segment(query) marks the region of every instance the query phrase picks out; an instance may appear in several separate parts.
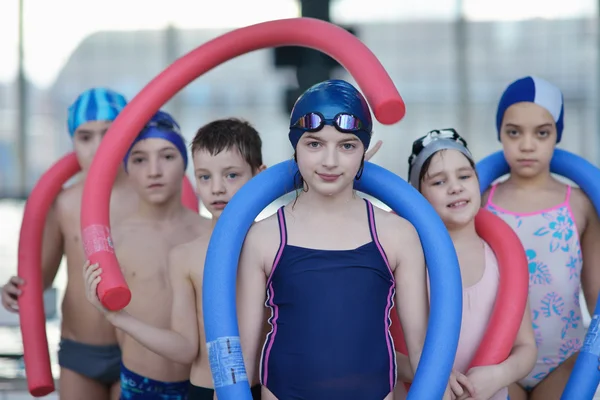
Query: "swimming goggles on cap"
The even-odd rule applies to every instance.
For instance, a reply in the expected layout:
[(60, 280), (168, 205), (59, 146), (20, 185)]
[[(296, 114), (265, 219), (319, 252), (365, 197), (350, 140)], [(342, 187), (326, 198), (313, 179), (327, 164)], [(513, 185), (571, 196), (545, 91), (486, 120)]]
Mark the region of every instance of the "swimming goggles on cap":
[(339, 113), (332, 119), (327, 119), (321, 114), (317, 112), (311, 112), (299, 118), (290, 128), (295, 128), (310, 132), (315, 132), (321, 130), (326, 125), (334, 126), (339, 131), (345, 133), (351, 133), (360, 131), (364, 131), (364, 125), (358, 117), (348, 113)]

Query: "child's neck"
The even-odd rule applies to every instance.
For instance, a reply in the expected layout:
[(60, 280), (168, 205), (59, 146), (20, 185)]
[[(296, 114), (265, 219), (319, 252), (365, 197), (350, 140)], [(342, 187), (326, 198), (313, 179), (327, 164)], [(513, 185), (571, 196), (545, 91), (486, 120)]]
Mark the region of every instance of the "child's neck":
[(299, 205), (303, 204), (311, 208), (311, 214), (324, 214), (326, 215), (337, 214), (341, 211), (345, 210), (347, 205), (356, 197), (352, 188), (347, 192), (343, 192), (329, 196), (321, 194), (309, 188), (307, 192), (300, 192), (297, 203)]
[(474, 219), (465, 225), (458, 227), (451, 227), (448, 231), (453, 242), (455, 247), (459, 244), (472, 241), (475, 239), (479, 240), (479, 236), (476, 234)]
[(520, 189), (536, 190), (548, 187), (554, 180), (549, 170), (532, 177), (526, 177), (520, 176), (516, 174), (511, 174), (506, 183)]
[(147, 220), (162, 221), (167, 221), (172, 220), (182, 215), (185, 209), (181, 202), (181, 195), (177, 194), (167, 201), (167, 202), (159, 204), (154, 204), (144, 200), (145, 199), (140, 199), (139, 206), (138, 205), (137, 215)]
[(114, 185), (115, 186), (119, 186), (128, 184), (128, 177), (126, 172), (125, 172), (124, 168), (120, 167), (118, 170)]

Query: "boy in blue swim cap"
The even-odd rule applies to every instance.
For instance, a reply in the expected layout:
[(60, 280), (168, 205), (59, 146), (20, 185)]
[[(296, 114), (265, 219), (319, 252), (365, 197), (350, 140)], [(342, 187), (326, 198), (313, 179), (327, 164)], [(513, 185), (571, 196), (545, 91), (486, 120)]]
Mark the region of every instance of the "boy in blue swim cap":
[[(162, 360), (171, 360), (173, 365), (191, 365), (188, 400), (214, 399), (214, 391), (205, 342), (202, 309), (202, 286), (203, 264), (211, 232), (203, 232), (193, 240), (173, 248), (168, 255), (169, 282), (173, 292), (173, 299), (158, 309), (168, 311), (171, 316), (169, 323), (129, 312), (110, 313), (103, 309), (97, 300), (94, 283), (88, 286), (89, 299), (105, 312), (110, 321), (153, 354), (160, 355)], [(212, 223), (213, 227), (231, 197), (248, 181), (264, 168), (261, 150), (262, 142), (258, 133), (249, 123), (233, 118), (214, 121), (200, 128), (191, 144), (197, 191), (203, 204), (213, 216)], [(135, 143), (128, 156), (127, 167), (131, 175), (136, 162), (147, 162), (142, 160), (136, 160), (138, 147)], [(172, 156), (182, 147), (178, 138), (171, 131)], [(190, 219), (189, 231), (202, 224), (195, 215)], [(151, 137), (158, 136), (158, 133), (142, 133), (136, 142)], [(255, 399), (260, 399), (260, 386), (255, 386), (252, 393)], [(137, 381), (132, 375), (130, 366), (125, 375), (128, 380)], [(124, 347), (124, 363), (127, 363), (128, 348)], [(96, 267), (88, 268), (88, 275), (93, 276)], [(146, 271), (149, 261), (140, 264)], [(183, 152), (179, 162), (185, 164)], [(137, 295), (132, 287), (134, 300)], [(125, 387), (125, 392), (132, 392)], [(261, 314), (258, 319), (264, 320)]]
[[(62, 328), (58, 359), (60, 367), (60, 393), (62, 399), (110, 399), (112, 391), (113, 397), (118, 395), (121, 356), (114, 327), (95, 309), (85, 301), (85, 295), (81, 288), (81, 266), (85, 259), (80, 233), (80, 220), (81, 202), (84, 180), (95, 153), (106, 131), (127, 103), (124, 96), (110, 89), (98, 87), (83, 91), (69, 108), (67, 126), (77, 158), (82, 169), (79, 180), (59, 194), (47, 217), (43, 241), (42, 275), (45, 289), (50, 287), (56, 275), (63, 256), (66, 256), (68, 282), (62, 304)], [(127, 181), (125, 173), (121, 169), (112, 190), (112, 200), (110, 208), (111, 225), (131, 214), (137, 208), (137, 196)], [(4, 287), (2, 293), (2, 304), (10, 311), (17, 311), (17, 298), (20, 293), (19, 287), (24, 281), (18, 277), (13, 277)]]
[[(396, 356), (389, 330), (389, 314), (394, 301), (407, 333), (410, 363), (414, 371), (419, 360), (426, 332), (428, 303), (425, 265), (418, 234), (409, 222), (394, 214), (383, 211), (357, 195), (353, 189), (354, 180), (361, 178), (367, 149), (370, 144), (373, 126), (370, 110), (362, 94), (347, 81), (329, 80), (313, 86), (298, 99), (291, 113), (289, 137), (299, 169), (297, 180), (299, 193), (295, 201), (279, 209), (276, 214), (254, 224), (246, 237), (239, 265), (237, 305), (240, 334), (247, 373), (253, 377), (258, 362), (263, 397), (285, 399), (336, 400), (392, 399), (396, 380)], [(271, 330), (264, 340), (261, 321), (255, 316), (264, 314), (265, 304), (269, 307)]]
[[(181, 190), (188, 159), (186, 146), (178, 124), (167, 112), (158, 111), (134, 140), (123, 161), (130, 181), (140, 198), (138, 209), (113, 227), (113, 237), (117, 255), (132, 293), (132, 300), (126, 312), (136, 319), (149, 322), (157, 328), (166, 328), (170, 326), (173, 291), (170, 285), (166, 284), (169, 275), (168, 254), (172, 248), (192, 240), (208, 231), (210, 225), (207, 220), (185, 207), (181, 202)], [(134, 338), (125, 333), (120, 341), (123, 358), (121, 366), (121, 397), (128, 400), (141, 399), (181, 400), (186, 398), (188, 392), (190, 363), (173, 362), (140, 345)], [(105, 314), (110, 322), (116, 313), (111, 313), (104, 309), (97, 298), (96, 289), (102, 266), (95, 265), (90, 268), (86, 262), (85, 271), (88, 299)]]

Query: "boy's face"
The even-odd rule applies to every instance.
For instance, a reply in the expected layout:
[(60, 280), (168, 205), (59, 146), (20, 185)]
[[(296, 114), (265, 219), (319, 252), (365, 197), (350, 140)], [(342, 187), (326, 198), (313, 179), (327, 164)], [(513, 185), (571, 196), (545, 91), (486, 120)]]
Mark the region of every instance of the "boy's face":
[(194, 165), (197, 192), (202, 202), (214, 218), (218, 218), (227, 204), (237, 191), (257, 173), (264, 170), (265, 166), (261, 166), (257, 171), (253, 171), (251, 167), (244, 159), (238, 150), (234, 148), (225, 150), (215, 155), (211, 155), (208, 151), (201, 149), (194, 152), (192, 156)]
[(127, 161), (127, 172), (131, 182), (140, 196), (148, 202), (154, 204), (162, 204), (169, 201), (181, 191), (182, 180), (185, 174), (183, 158), (175, 146), (169, 141), (157, 138), (142, 139), (134, 145)]
[(73, 136), (73, 144), (75, 153), (79, 163), (83, 171), (87, 171), (91, 164), (94, 156), (98, 148), (103, 137), (112, 123), (111, 121), (91, 121), (79, 126), (76, 130)]

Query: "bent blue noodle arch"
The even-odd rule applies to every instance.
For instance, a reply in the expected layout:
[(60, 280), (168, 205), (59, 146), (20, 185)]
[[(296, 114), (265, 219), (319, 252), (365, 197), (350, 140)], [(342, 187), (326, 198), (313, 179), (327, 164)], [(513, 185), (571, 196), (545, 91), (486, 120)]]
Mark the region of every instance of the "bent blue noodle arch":
[[(259, 213), (272, 202), (293, 190), (297, 164), (290, 160), (278, 164), (260, 173), (240, 189), (231, 200), (218, 221), (211, 237), (205, 262), (203, 293), (203, 307), (206, 338), (210, 365), (217, 396), (222, 400), (252, 400), (241, 351), (236, 309), (236, 280), (239, 257), (246, 234)], [(460, 330), (462, 314), (462, 285), (458, 261), (451, 239), (442, 221), (426, 200), (403, 179), (383, 168), (365, 161), (363, 177), (355, 183), (355, 188), (382, 201), (414, 225), (420, 237), (424, 251), (431, 285), (430, 310), (426, 339), (419, 365), (408, 396), (409, 400), (424, 400), (442, 398), (455, 357)]]
[[(600, 296), (595, 307), (594, 314), (583, 344), (568, 382), (560, 400), (575, 400), (592, 399), (600, 382), (600, 371), (598, 370), (600, 353)], [(551, 172), (564, 177), (576, 183), (591, 200), (597, 213), (600, 211), (600, 170), (584, 159), (572, 153), (556, 148), (550, 166)], [(501, 150), (481, 160), (476, 166), (480, 181), (481, 193), (488, 189), (495, 180), (509, 173), (509, 167)]]

